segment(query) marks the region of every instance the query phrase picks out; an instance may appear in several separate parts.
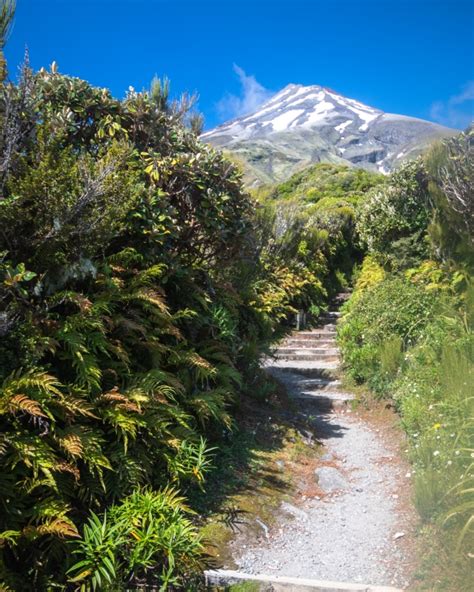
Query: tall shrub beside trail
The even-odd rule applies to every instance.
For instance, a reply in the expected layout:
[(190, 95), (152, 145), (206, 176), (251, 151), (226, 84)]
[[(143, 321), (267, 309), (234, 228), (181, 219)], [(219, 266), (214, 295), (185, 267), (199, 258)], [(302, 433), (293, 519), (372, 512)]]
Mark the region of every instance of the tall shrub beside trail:
[[(78, 560), (69, 541), (80, 537), (92, 511), (98, 515), (148, 484), (158, 496), (169, 483), (176, 487), (201, 486), (210, 461), (204, 436), (212, 439), (222, 425), (231, 425), (230, 406), (234, 404), (242, 377), (239, 371), (243, 347), (250, 335), (260, 344), (258, 312), (251, 318), (256, 327), (247, 325), (249, 283), (236, 283), (242, 265), (253, 257), (253, 203), (243, 191), (237, 171), (219, 153), (202, 144), (182, 123), (186, 110), (165, 101), (157, 88), (148, 93), (131, 93), (122, 101), (114, 100), (108, 92), (53, 71), (34, 74), (26, 66), (19, 84), (3, 84), (0, 99), (1, 136), (0, 257), (0, 506), (0, 578), (15, 590), (29, 584), (35, 591), (67, 583), (66, 571)], [(110, 513), (103, 532), (92, 522), (90, 543), (96, 544), (89, 567), (74, 571), (74, 586), (120, 585), (122, 577), (146, 577), (143, 571), (131, 569), (127, 553), (99, 561), (101, 540), (114, 534), (116, 510)], [(176, 557), (165, 569), (158, 551), (141, 555), (148, 580), (181, 585), (197, 566), (200, 549), (196, 533), (187, 527), (188, 546), (179, 551), (180, 537), (170, 538), (168, 551)], [(180, 513), (169, 512), (162, 517), (179, 530)]]
[(348, 374), (357, 382), (366, 384), (379, 396), (394, 399), (409, 438), (417, 507), (430, 540), (424, 563), (425, 579), (420, 585), (458, 592), (472, 590), (472, 559), (474, 551), (473, 457), (474, 453), (473, 406), (474, 355), (472, 265), (471, 233), (473, 195), (473, 146), (471, 129), (458, 137), (432, 147), (424, 158), (409, 164), (390, 177), (386, 188), (375, 190), (359, 211), (357, 226), (370, 254), (361, 268), (353, 296), (346, 305), (338, 336)]
[[(93, 87), (81, 80), (61, 75), (54, 63), (50, 70), (35, 73), (26, 65), (18, 84), (6, 82), (0, 88), (0, 550), (0, 580), (12, 589), (46, 590), (51, 588), (114, 589), (139, 585), (189, 589), (202, 567), (203, 546), (183, 495), (194, 487), (202, 487), (222, 434), (233, 428), (233, 411), (258, 370), (259, 357), (297, 306), (322, 307), (326, 303), (329, 262), (337, 251), (326, 227), (296, 224), (303, 232), (278, 234), (243, 188), (239, 172), (223, 155), (198, 140), (199, 120), (191, 116), (189, 100), (169, 102), (167, 84), (155, 80), (149, 93), (130, 91), (123, 100), (115, 100), (107, 90)], [(341, 229), (334, 220), (337, 244), (343, 242)], [(148, 521), (140, 513), (149, 509)]]
[(426, 166), (430, 176), (429, 189), (432, 202), (434, 206), (434, 213), (429, 230), (429, 235), (441, 259), (454, 261), (457, 266), (468, 269), (471, 273), (474, 268), (474, 124), (466, 132), (454, 138), (450, 142), (435, 144), (426, 156)]
[(366, 245), (369, 251), (375, 253), (385, 266), (391, 269), (397, 269), (401, 267), (409, 267), (418, 260), (427, 256), (428, 250), (426, 231), (430, 217), (430, 210), (427, 177), (423, 161), (419, 159), (405, 164), (397, 171), (393, 173), (389, 183), (372, 191), (367, 200), (362, 203), (359, 209), (356, 223), (361, 242)]

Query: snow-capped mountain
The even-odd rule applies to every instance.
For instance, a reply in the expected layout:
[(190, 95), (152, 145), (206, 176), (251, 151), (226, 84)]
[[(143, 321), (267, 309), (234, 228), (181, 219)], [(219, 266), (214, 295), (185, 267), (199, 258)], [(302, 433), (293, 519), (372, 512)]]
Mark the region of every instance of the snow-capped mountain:
[(202, 135), (202, 140), (231, 151), (244, 160), (247, 172), (247, 182), (255, 184), (285, 180), (294, 172), (312, 163), (321, 161), (348, 164), (379, 172), (387, 173), (404, 159), (415, 155), (433, 139), (454, 135), (457, 131), (423, 120), (401, 115), (390, 114), (343, 96), (325, 87), (290, 84), (271, 98), (255, 112), (228, 122)]

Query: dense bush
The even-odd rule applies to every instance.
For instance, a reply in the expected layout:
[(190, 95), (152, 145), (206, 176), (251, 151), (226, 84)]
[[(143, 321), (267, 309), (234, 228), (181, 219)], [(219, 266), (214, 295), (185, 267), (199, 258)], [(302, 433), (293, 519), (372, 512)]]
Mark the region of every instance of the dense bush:
[(435, 246), (440, 257), (454, 262), (456, 266), (469, 269), (471, 273), (474, 267), (474, 127), (471, 126), (466, 132), (446, 143), (439, 143), (434, 145), (425, 158), (427, 169), (430, 175), (429, 189), (431, 200), (434, 206), (433, 215), (429, 230), (431, 241)]
[[(3, 194), (0, 200), (0, 327), (1, 503), (2, 559), (0, 565), (1, 578), (16, 588), (29, 581), (34, 589), (44, 589), (51, 578), (61, 584), (70, 559), (69, 538), (77, 538), (91, 511), (99, 513), (147, 483), (157, 491), (171, 482), (182, 487), (188, 483), (201, 484), (209, 462), (202, 434), (212, 438), (219, 423), (230, 426), (229, 408), (241, 383), (242, 344), (253, 340), (261, 345), (258, 310), (249, 318), (247, 311), (255, 289), (238, 278), (236, 268), (252, 256), (254, 226), (252, 202), (242, 190), (237, 170), (181, 124), (185, 112), (164, 102), (157, 86), (149, 93), (131, 93), (122, 101), (115, 100), (107, 92), (53, 71), (34, 74), (26, 67), (18, 85), (5, 84), (1, 93)], [(173, 578), (187, 567), (184, 561), (172, 565)], [(159, 570), (154, 571), (157, 582), (163, 578)], [(93, 575), (83, 573), (86, 583)]]
[(366, 382), (377, 392), (385, 392), (385, 381), (393, 378), (393, 372), (398, 369), (397, 360), (403, 358), (402, 354), (422, 335), (426, 326), (437, 312), (438, 300), (434, 293), (419, 287), (402, 277), (393, 277), (389, 276), (359, 294), (350, 310), (350, 314), (339, 332), (339, 341), (346, 361), (349, 367), (348, 372), (357, 382)]
[(300, 201), (315, 203), (324, 199), (340, 199), (354, 203), (365, 195), (369, 189), (384, 183), (385, 179), (383, 175), (371, 173), (362, 169), (352, 168), (345, 165), (337, 165), (326, 163), (317, 163), (295, 174), (287, 181), (268, 189), (263, 188), (261, 192), (269, 194), (272, 199), (296, 199)]
[(361, 259), (362, 253), (359, 247), (355, 226), (356, 204), (363, 203), (370, 189), (383, 183), (384, 177), (357, 169), (351, 169), (346, 166), (327, 164), (316, 164), (294, 175), (286, 182), (274, 187), (264, 187), (255, 192), (255, 196), (264, 207), (267, 219), (271, 219), (273, 241), (269, 244), (272, 257), (277, 256), (299, 281), (311, 278), (311, 274), (319, 280), (319, 293), (313, 291), (318, 284), (312, 279), (313, 295), (304, 294), (304, 302), (301, 297), (295, 301), (295, 306), (318, 313), (325, 300), (324, 296), (330, 297), (349, 285), (355, 263)]
[[(55, 66), (35, 74), (26, 65), (18, 84), (7, 82), (0, 89), (0, 467), (0, 579), (13, 589), (46, 589), (52, 585), (101, 589), (133, 583), (186, 588), (200, 566), (202, 546), (181, 502), (175, 508), (169, 484), (183, 492), (202, 485), (212, 462), (210, 448), (233, 423), (232, 414), (242, 395), (252, 390), (262, 351), (288, 326), (291, 314), (301, 308), (318, 313), (335, 287), (334, 278), (342, 260), (350, 266), (350, 234), (353, 224), (344, 213), (322, 211), (317, 215), (257, 206), (242, 187), (239, 171), (217, 151), (199, 142), (187, 100), (169, 102), (167, 85), (155, 80), (149, 93), (130, 91), (123, 100), (114, 99), (107, 90), (95, 88), (81, 80), (61, 75)], [(132, 507), (150, 507), (149, 522), (141, 524), (141, 509), (132, 521), (144, 534), (138, 535), (143, 544), (132, 546), (135, 530), (126, 532), (123, 521)]]
[(472, 559), (474, 548), (474, 463), (474, 414), (472, 388), (474, 381), (474, 303), (470, 275), (472, 268), (472, 246), (471, 221), (474, 196), (472, 192), (472, 130), (443, 144), (434, 146), (422, 160), (414, 161), (392, 175), (384, 188), (375, 190), (361, 206), (357, 220), (360, 235), (370, 252), (359, 272), (354, 293), (347, 305), (338, 336), (348, 374), (357, 382), (366, 384), (379, 396), (393, 398), (410, 439), (410, 456), (414, 466), (416, 503), (422, 518), (431, 530), (428, 572), (438, 588), (459, 592), (472, 589)]
[(427, 186), (427, 179), (422, 160), (405, 163), (398, 171), (393, 173), (388, 183), (380, 189), (374, 189), (368, 199), (363, 202), (358, 212), (357, 221), (357, 227), (361, 240), (371, 253), (375, 253), (384, 264), (392, 268), (408, 267), (428, 253), (427, 246), (426, 231), (429, 221), (429, 200)]
[(444, 561), (439, 557), (432, 559), (439, 565), (446, 590), (470, 590), (470, 557), (474, 543), (474, 530), (472, 526), (473, 440), (474, 435), (472, 386), (474, 379), (474, 308), (470, 297), (460, 297), (452, 284), (439, 284), (435, 289), (432, 283), (388, 275), (370, 287), (358, 290), (348, 306), (339, 334), (339, 338), (348, 374), (358, 382), (364, 382), (377, 394), (394, 400), (411, 443), (410, 455), (414, 466), (416, 503), (423, 521), (440, 529)]

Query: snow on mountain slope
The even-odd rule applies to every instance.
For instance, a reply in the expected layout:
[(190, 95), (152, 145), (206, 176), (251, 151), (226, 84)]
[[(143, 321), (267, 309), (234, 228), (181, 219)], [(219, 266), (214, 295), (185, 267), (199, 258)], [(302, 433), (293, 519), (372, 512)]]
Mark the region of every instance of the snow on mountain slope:
[(320, 86), (306, 86), (290, 84), (276, 94), (255, 112), (228, 122), (203, 134), (202, 140), (236, 153), (247, 165), (247, 180), (253, 184), (283, 180), (297, 170), (312, 163), (322, 161), (345, 163), (375, 171), (387, 173), (403, 159), (413, 157), (428, 143), (436, 138), (450, 136), (457, 132), (430, 122), (402, 115), (389, 114)]

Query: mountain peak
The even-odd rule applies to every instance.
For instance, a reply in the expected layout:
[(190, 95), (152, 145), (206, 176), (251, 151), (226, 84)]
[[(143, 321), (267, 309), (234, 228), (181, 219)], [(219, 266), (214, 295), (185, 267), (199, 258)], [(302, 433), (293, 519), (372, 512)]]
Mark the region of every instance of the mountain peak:
[[(359, 126), (363, 132), (367, 127), (369, 122), (383, 114), (380, 110), (374, 109), (355, 100), (346, 98), (332, 90), (318, 85), (306, 86), (295, 84), (289, 84), (263, 104), (257, 110), (222, 125), (217, 128), (221, 132), (227, 131), (232, 134), (234, 139), (246, 139), (264, 134), (283, 132), (293, 129), (301, 128), (308, 129), (334, 123), (334, 127), (347, 121), (359, 122)], [(203, 135), (203, 138), (213, 137), (214, 130)]]
[(278, 92), (252, 113), (239, 117), (203, 134), (202, 139), (216, 146), (225, 148), (239, 154), (252, 168), (258, 182), (282, 181), (297, 169), (314, 162), (326, 161), (346, 164), (380, 172), (387, 173), (403, 159), (419, 153), (421, 147), (435, 138), (451, 135), (456, 132), (430, 122), (401, 115), (390, 114), (343, 95), (329, 88), (318, 85), (307, 86), (291, 83)]

